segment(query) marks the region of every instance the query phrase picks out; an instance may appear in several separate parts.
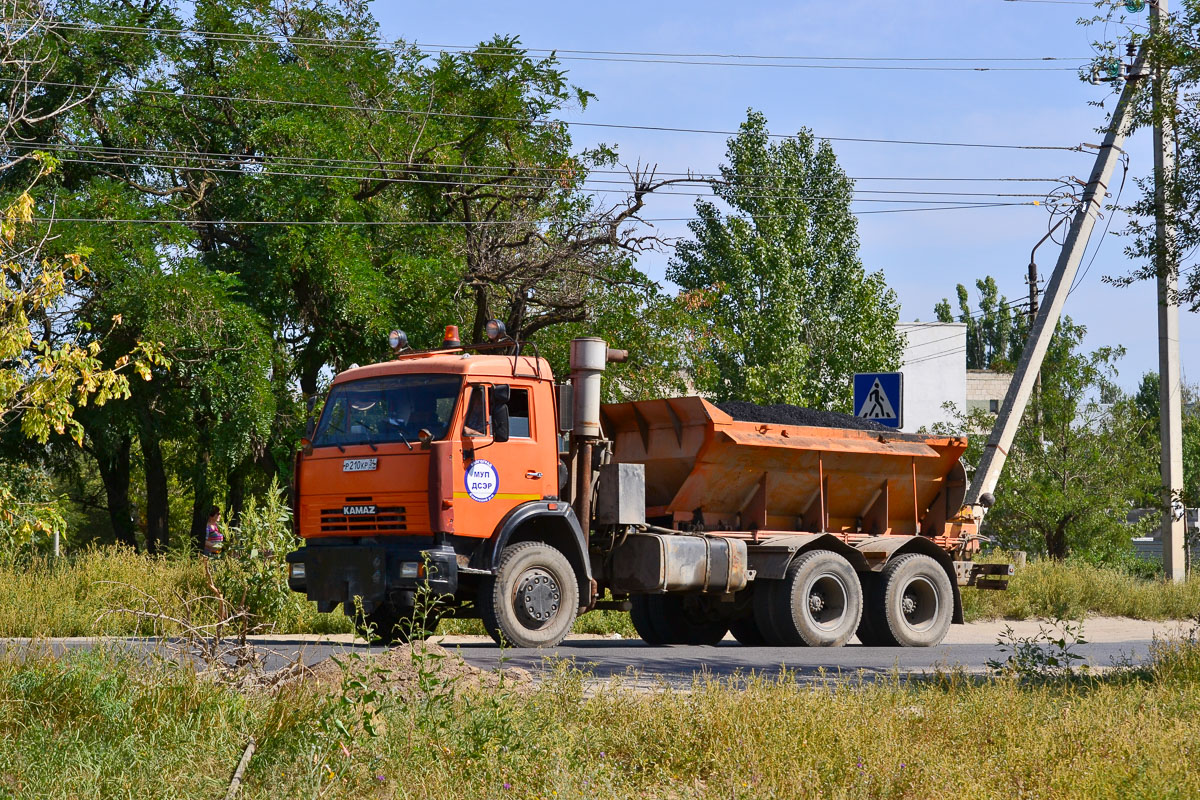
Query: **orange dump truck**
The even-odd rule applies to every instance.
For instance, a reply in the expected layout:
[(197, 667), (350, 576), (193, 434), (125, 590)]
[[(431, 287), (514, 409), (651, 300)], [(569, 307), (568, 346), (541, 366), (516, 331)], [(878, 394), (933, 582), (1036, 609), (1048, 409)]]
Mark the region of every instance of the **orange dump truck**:
[(490, 344), (463, 349), (450, 329), (441, 350), (399, 353), (392, 361), (348, 370), (336, 376), (320, 416), (296, 457), (293, 502), (302, 548), (288, 555), (291, 586), (327, 612), (341, 607), (388, 642), (431, 630), (440, 615), (479, 616), (494, 639), (522, 647), (555, 646), (569, 631), (577, 615), (598, 608), (627, 608), (642, 639), (653, 644), (714, 644), (730, 632), (742, 644), (841, 646), (855, 636), (869, 645), (930, 646), (941, 641), (951, 623), (963, 621), (959, 585), (1005, 586), (1008, 567), (970, 562), (980, 543), (974, 520), (963, 509), (965, 439), (756, 420), (753, 408), (736, 419), (698, 396), (600, 405), (600, 382), (606, 363), (626, 357), (596, 338), (573, 341), (570, 382), (557, 386), (546, 361), (522, 354), (497, 323), (489, 323)]

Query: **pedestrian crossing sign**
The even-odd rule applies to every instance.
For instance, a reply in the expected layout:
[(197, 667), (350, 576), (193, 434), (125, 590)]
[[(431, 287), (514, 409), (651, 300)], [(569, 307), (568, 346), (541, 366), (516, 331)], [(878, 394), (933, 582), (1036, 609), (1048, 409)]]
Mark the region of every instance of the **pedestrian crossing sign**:
[(859, 373), (854, 375), (854, 416), (899, 429), (903, 425), (902, 404), (903, 374), (897, 373)]

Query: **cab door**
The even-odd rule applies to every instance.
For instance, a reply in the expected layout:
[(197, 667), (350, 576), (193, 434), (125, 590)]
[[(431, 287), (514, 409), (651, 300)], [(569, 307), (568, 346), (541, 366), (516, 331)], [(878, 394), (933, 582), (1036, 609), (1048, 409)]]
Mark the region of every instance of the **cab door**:
[(509, 440), (502, 442), (495, 442), (492, 421), (496, 382), (470, 381), (461, 435), (463, 451), (461, 481), (454, 494), (458, 534), (485, 538), (491, 536), (505, 516), (519, 504), (557, 495), (557, 471), (556, 444), (553, 435), (546, 437), (538, 425), (538, 413), (553, 413), (538, 408), (535, 399), (536, 386), (514, 382), (505, 384), (509, 389)]

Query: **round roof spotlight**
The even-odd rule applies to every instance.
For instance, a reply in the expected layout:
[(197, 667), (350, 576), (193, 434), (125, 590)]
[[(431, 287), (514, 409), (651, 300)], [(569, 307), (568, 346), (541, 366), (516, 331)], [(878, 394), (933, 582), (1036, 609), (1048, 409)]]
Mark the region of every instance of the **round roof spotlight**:
[(398, 352), (409, 349), (408, 340), (405, 332), (397, 329), (390, 332), (388, 340), (390, 348), (394, 351)]
[(492, 319), (487, 322), (485, 328), (486, 335), (489, 341), (494, 343), (506, 338), (506, 329), (503, 322), (497, 319)]

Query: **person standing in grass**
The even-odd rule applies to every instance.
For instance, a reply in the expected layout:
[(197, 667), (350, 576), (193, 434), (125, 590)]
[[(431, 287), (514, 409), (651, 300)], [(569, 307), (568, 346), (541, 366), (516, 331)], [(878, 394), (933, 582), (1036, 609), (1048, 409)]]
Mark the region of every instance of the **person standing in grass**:
[(221, 554), (224, 543), (224, 536), (219, 526), (220, 520), (220, 509), (215, 505), (211, 508), (207, 523), (204, 549), (203, 554), (207, 557), (216, 557)]

